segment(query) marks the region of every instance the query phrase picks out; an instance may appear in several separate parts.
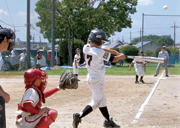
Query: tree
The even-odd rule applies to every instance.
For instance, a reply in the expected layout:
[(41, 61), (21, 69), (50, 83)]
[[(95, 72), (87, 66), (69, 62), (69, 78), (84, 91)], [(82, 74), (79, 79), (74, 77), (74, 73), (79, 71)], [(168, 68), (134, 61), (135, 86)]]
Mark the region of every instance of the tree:
[[(143, 36), (143, 41), (153, 41), (158, 44), (162, 46), (172, 46), (173, 44), (173, 39), (172, 38), (168, 36), (163, 36), (153, 35), (149, 35), (147, 36)], [(136, 38), (134, 38), (131, 43), (134, 44), (136, 44), (140, 42), (140, 38), (138, 37)]]
[(148, 49), (144, 52), (144, 56), (153, 56), (154, 55), (154, 51), (149, 49)]
[(179, 54), (179, 49), (176, 47), (172, 47), (172, 46), (165, 49), (170, 52), (168, 53), (170, 54)]
[(163, 36), (159, 39), (158, 39), (156, 43), (162, 46), (173, 46), (173, 41), (174, 43), (173, 39), (168, 36)]
[[(136, 11), (137, 0), (109, 0), (105, 2), (105, 0), (70, 0), (72, 1), (66, 0), (57, 1), (56, 0), (55, 27), (55, 38), (61, 41), (69, 39), (68, 40), (68, 49), (69, 53), (70, 61), (72, 61), (72, 46), (74, 39), (80, 39), (84, 41), (85, 42), (87, 42), (88, 36), (91, 30), (96, 28), (101, 29), (102, 29), (107, 33), (108, 37), (116, 31), (121, 32), (122, 28), (131, 27), (131, 23), (132, 23), (130, 15), (134, 14)], [(40, 21), (35, 24), (40, 27), (41, 32), (43, 33), (45, 38), (48, 38), (49, 41), (51, 41), (50, 37), (51, 27), (51, 0), (39, 0), (36, 5), (37, 6), (35, 10), (39, 15), (38, 19), (39, 17)], [(97, 7), (94, 7), (95, 3), (98, 3)], [(96, 2), (99, 1), (99, 3)]]
[[(130, 45), (123, 47), (122, 52), (126, 55), (137, 56), (137, 55), (139, 51), (139, 49), (137, 47)], [(133, 60), (131, 59), (126, 58), (126, 60), (127, 62), (131, 62)]]

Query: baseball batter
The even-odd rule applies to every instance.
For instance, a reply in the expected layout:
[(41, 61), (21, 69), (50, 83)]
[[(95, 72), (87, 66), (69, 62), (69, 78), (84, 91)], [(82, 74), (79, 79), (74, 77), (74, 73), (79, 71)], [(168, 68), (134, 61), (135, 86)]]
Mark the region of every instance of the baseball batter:
[[(3, 28), (0, 26), (1, 27), (0, 30), (0, 52), (7, 51), (9, 51), (13, 49), (13, 45), (11, 41), (10, 43), (11, 39), (14, 39), (15, 37), (15, 35), (13, 31), (9, 29), (5, 28)], [(1, 86), (0, 84), (0, 128), (6, 128), (6, 123), (5, 108), (5, 103), (8, 103), (10, 99), (10, 95), (6, 92), (4, 90)], [(1, 57), (0, 62), (0, 70), (2, 65), (3, 65), (3, 61)]]
[(85, 45), (83, 49), (83, 51), (88, 72), (87, 77), (87, 83), (92, 93), (92, 100), (84, 109), (81, 113), (74, 113), (73, 116), (73, 128), (77, 128), (79, 124), (82, 121), (80, 120), (98, 107), (105, 119), (103, 126), (107, 128), (120, 128), (120, 126), (115, 123), (112, 118), (110, 118), (107, 107), (106, 98), (105, 91), (104, 93), (105, 85), (105, 68), (104, 61), (109, 61), (116, 62), (120, 59), (125, 59), (125, 57), (123, 54), (121, 55), (116, 51), (108, 49), (102, 48), (101, 48), (104, 41), (108, 41), (106, 38), (106, 34), (104, 31), (100, 30), (93, 30), (90, 34), (89, 36), (90, 44)]
[(58, 114), (56, 110), (48, 108), (47, 107), (41, 108), (42, 107), (42, 103), (45, 103), (45, 98), (47, 98), (53, 94), (60, 90), (59, 87), (59, 86), (48, 91), (44, 92), (44, 90), (46, 87), (47, 81), (46, 83), (47, 76), (46, 72), (40, 69), (36, 69), (32, 68), (33, 69), (29, 69), (25, 72), (24, 77), (25, 89), (26, 89), (21, 101), (18, 105), (18, 109), (16, 112), (16, 124), (17, 128), (47, 128), (54, 122), (57, 117)]
[[(74, 74), (78, 77), (79, 70), (78, 67), (80, 64), (79, 65), (81, 57), (80, 54), (81, 51), (80, 48), (77, 48), (75, 51), (76, 53), (74, 57), (73, 66), (73, 70)], [(78, 79), (78, 81), (79, 81), (79, 80)]]
[[(134, 59), (131, 64), (129, 68), (129, 72), (130, 71), (133, 64), (134, 62), (134, 66), (136, 73), (136, 78), (135, 83), (139, 83), (138, 78), (141, 72), (140, 82), (145, 83), (143, 79), (144, 76), (146, 71), (146, 61), (135, 59)], [(143, 51), (141, 51), (137, 54), (140, 56), (143, 56)], [(144, 64), (144, 71), (142, 65), (142, 64)]]

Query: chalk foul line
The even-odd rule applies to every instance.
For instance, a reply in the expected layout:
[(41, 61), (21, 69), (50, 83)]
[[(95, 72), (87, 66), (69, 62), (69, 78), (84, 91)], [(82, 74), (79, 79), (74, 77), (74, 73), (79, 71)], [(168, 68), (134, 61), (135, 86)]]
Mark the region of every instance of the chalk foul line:
[(151, 91), (146, 99), (139, 109), (139, 110), (134, 119), (131, 123), (131, 124), (135, 124), (139, 122), (138, 121), (141, 116), (141, 114), (142, 114), (145, 107), (149, 101), (155, 90), (160, 80), (160, 78), (161, 80), (164, 73), (166, 71), (164, 70), (160, 77), (158, 79)]

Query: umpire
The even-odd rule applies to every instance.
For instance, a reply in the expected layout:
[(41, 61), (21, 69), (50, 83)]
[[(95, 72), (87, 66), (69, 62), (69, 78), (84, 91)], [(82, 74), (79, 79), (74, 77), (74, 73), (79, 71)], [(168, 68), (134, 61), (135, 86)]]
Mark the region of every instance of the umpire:
[[(9, 29), (5, 28), (2, 28), (0, 25), (0, 52), (7, 51), (13, 50), (12, 49), (13, 47), (13, 43), (11, 43), (11, 39), (14, 39), (15, 37), (15, 35), (13, 31)], [(8, 103), (10, 99), (10, 95), (6, 92), (5, 92), (1, 86), (0, 84), (0, 128), (6, 128), (6, 124), (5, 111), (5, 103)], [(0, 63), (4, 62), (2, 61), (0, 62)], [(3, 64), (0, 64), (1, 65)]]
[[(168, 75), (168, 67), (169, 59), (169, 55), (167, 51), (165, 51), (165, 47), (166, 48), (164, 45), (161, 49), (161, 50), (158, 55), (158, 58), (164, 58), (165, 60), (164, 59), (164, 64), (166, 75), (166, 77), (170, 77)], [(163, 63), (158, 63), (158, 64), (155, 75), (153, 76), (157, 76), (159, 73), (160, 68), (162, 64)]]

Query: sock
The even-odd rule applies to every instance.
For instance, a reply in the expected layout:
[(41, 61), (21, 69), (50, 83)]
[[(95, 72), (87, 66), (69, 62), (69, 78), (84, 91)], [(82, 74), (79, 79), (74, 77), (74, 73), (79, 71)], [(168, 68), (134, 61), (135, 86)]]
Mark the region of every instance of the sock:
[(136, 81), (138, 81), (138, 75), (136, 75)]
[(92, 108), (90, 105), (87, 105), (84, 109), (80, 115), (80, 118), (82, 118), (87, 115), (94, 110)]
[(143, 80), (143, 76), (141, 76), (140, 80)]
[(99, 108), (102, 114), (106, 119), (108, 121), (110, 121), (110, 118), (107, 107), (103, 107)]

